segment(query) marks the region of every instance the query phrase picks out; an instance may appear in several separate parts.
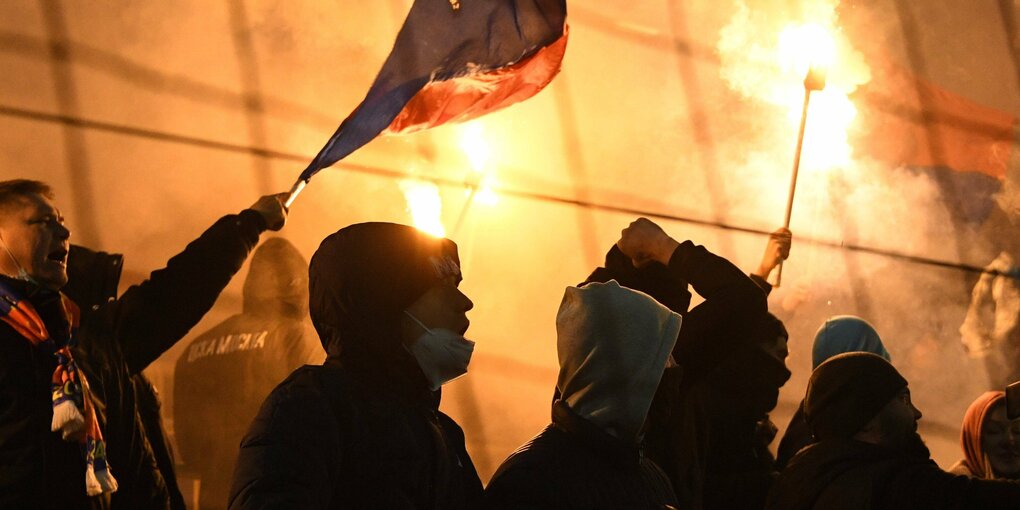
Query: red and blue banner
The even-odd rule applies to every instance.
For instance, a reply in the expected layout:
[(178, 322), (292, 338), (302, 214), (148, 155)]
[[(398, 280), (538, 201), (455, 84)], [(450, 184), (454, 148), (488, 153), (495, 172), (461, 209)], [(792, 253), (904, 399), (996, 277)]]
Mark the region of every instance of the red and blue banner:
[(345, 120), (301, 175), (301, 180), (307, 180), (320, 170), (334, 164), (384, 132), (405, 133), (437, 126), (448, 122), (468, 120), (527, 99), (542, 90), (559, 72), (567, 41), (566, 0), (415, 0), (391, 52), (363, 101)]

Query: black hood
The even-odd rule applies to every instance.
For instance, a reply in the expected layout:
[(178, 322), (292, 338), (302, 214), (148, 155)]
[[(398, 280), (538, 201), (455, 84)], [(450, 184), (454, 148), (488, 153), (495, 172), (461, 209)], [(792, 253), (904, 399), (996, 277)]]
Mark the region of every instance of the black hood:
[(301, 320), (308, 312), (308, 281), (307, 262), (294, 245), (285, 239), (277, 237), (266, 240), (254, 252), (243, 289), (243, 306), (245, 314), (265, 316), (280, 316)]
[[(914, 465), (933, 464), (929, 452), (920, 437), (914, 434), (909, 444), (899, 450), (849, 439), (824, 441), (809, 446), (796, 455), (780, 476), (770, 494), (767, 509), (800, 510), (812, 510), (822, 495), (838, 479), (853, 472), (857, 483), (852, 489), (855, 494), (828, 494), (827, 499), (843, 496), (851, 498), (866, 494), (879, 487), (897, 470)], [(865, 480), (873, 483), (872, 487), (860, 486), (860, 482)]]
[(309, 268), (310, 316), (330, 359), (352, 368), (362, 369), (371, 376), (405, 380), (414, 379), (414, 386), (428, 386), (415, 360), (402, 346), (400, 330), (403, 311), (445, 276), (452, 274), (459, 276), (459, 260), (456, 246), (451, 240), (435, 238), (408, 226), (389, 223), (362, 223), (347, 227), (325, 238), (313, 256)]

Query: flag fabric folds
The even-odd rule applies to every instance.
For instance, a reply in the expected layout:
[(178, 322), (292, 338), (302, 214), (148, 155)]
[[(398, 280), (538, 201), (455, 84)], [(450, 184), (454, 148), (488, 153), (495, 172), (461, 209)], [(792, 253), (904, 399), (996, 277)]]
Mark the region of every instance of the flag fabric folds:
[(972, 172), (1000, 181), (1006, 177), (1017, 135), (1018, 119), (1012, 114), (984, 106), (936, 85), (893, 64), (884, 62), (874, 74), (875, 78), (858, 94), (863, 94), (871, 104), (883, 106), (863, 113), (868, 130), (861, 141), (872, 157), (905, 166), (951, 169), (960, 172)]
[(345, 120), (301, 175), (301, 180), (308, 180), (316, 173), (350, 154), (383, 132), (405, 133), (440, 125), (447, 122), (468, 120), (527, 99), (542, 90), (558, 73), (566, 49), (566, 0), (415, 0), (389, 55), (363, 101)]
[(872, 58), (876, 63), (872, 81), (856, 92), (866, 106), (860, 114), (865, 128), (856, 144), (866, 148), (869, 156), (895, 165), (910, 173), (927, 175), (936, 183), (948, 209), (955, 221), (976, 226), (985, 222), (995, 210), (995, 200), (1006, 180), (1017, 178), (1020, 171), (1020, 129), (1015, 115), (982, 105), (939, 86), (884, 59)]

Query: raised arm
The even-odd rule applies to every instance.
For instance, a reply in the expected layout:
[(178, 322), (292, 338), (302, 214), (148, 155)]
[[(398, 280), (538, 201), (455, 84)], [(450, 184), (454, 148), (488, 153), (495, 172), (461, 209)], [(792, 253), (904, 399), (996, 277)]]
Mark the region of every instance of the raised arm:
[(689, 241), (680, 243), (668, 236), (659, 226), (644, 218), (639, 218), (623, 231), (618, 246), (637, 266), (654, 263), (664, 264), (676, 280), (688, 282), (705, 301), (685, 315), (677, 343), (673, 351), (676, 362), (697, 370), (707, 369), (737, 343), (749, 341), (749, 328), (753, 322), (750, 318), (755, 318), (767, 311), (766, 297), (763, 291), (746, 275), (732, 263)]
[(220, 219), (181, 252), (170, 259), (165, 268), (152, 272), (147, 280), (128, 289), (119, 299), (106, 305), (97, 313), (103, 316), (95, 324), (105, 330), (100, 334), (112, 334), (112, 339), (120, 345), (132, 373), (138, 373), (182, 338), (211, 308), (222, 291), (258, 242), (261, 233), (267, 229), (281, 229), (287, 216), (281, 200), (286, 194), (263, 196), (252, 206), (236, 215), (229, 215)]

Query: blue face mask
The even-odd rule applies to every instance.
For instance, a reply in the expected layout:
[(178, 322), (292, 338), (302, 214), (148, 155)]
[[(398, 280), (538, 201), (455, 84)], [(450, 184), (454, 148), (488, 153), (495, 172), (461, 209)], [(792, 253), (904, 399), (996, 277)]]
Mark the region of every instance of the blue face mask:
[(429, 328), (411, 314), (406, 311), (404, 313), (423, 329), (424, 333), (408, 347), (408, 351), (415, 357), (430, 385), (430, 389), (434, 391), (443, 385), (465, 374), (469, 365), (475, 343), (450, 330), (442, 328)]

